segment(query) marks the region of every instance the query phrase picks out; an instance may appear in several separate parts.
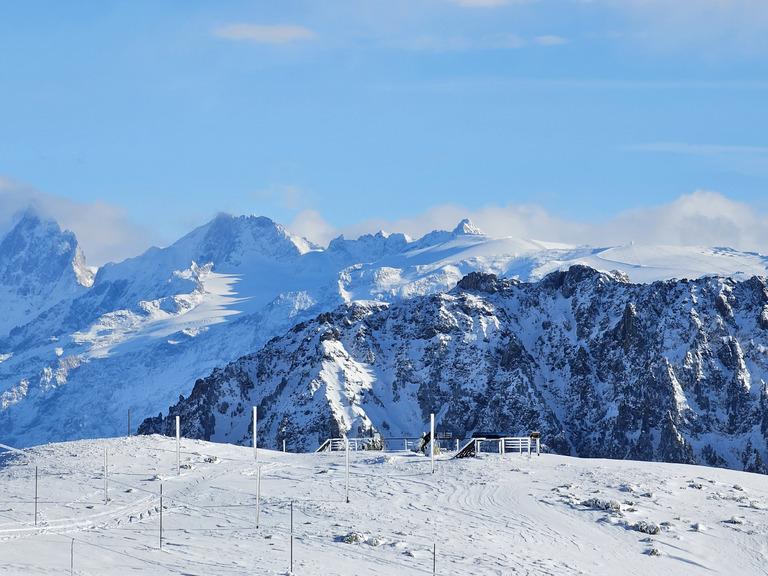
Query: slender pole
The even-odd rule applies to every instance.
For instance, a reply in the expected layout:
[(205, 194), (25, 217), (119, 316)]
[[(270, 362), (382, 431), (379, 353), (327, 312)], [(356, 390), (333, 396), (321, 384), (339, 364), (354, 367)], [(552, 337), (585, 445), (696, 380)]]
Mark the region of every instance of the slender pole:
[(435, 439), (434, 432), (435, 434), (434, 425), (434, 414), (431, 414), (430, 421), (430, 432), (431, 444), (430, 442), (431, 461), (432, 473), (434, 474), (435, 470), (434, 457)]
[(255, 405), (253, 408), (253, 439), (254, 457), (257, 461), (258, 457), (257, 446), (258, 424), (258, 413), (257, 408)]
[(176, 428), (177, 460), (177, 475), (180, 475), (180, 416), (176, 415)]
[(104, 461), (104, 477), (105, 499), (105, 504), (107, 504), (109, 500), (108, 493), (108, 450), (105, 446)]
[(71, 548), (70, 567), (70, 572), (71, 576), (73, 575), (73, 567), (74, 561), (73, 563), (74, 549), (74, 537), (71, 542)]
[(256, 522), (256, 528), (259, 529), (260, 515), (260, 503), (261, 471), (261, 467), (259, 465), (257, 475), (257, 499)]
[(34, 522), (37, 526), (38, 506), (38, 468), (36, 465), (35, 472), (35, 495), (34, 518)]
[(293, 545), (294, 541), (293, 524), (293, 501), (291, 501), (291, 509), (290, 507), (291, 514), (290, 519), (291, 525), (290, 548), (290, 573), (293, 574)]
[(349, 440), (345, 437), (346, 457), (346, 502), (348, 503), (350, 502), (349, 493), (349, 457), (350, 459), (349, 452), (350, 452), (349, 447)]
[(132, 436), (131, 435), (131, 411), (132, 410), (128, 409), (128, 437)]
[(283, 439), (282, 444), (282, 450), (285, 454), (286, 450), (286, 441), (287, 440)]
[(160, 549), (162, 549), (163, 532), (163, 486), (161, 483), (160, 488), (160, 538), (159, 542), (160, 546)]
[(432, 572), (433, 576), (436, 574), (436, 543), (433, 543), (433, 570)]

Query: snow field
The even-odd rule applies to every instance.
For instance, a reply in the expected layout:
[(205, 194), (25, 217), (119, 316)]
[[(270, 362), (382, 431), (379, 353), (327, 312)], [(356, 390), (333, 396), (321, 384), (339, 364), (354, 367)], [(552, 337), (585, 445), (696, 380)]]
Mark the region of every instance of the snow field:
[[(41, 446), (0, 455), (0, 574), (69, 574), (71, 560), (74, 574), (289, 574), (292, 547), (294, 575), (389, 575), (432, 574), (434, 548), (437, 575), (492, 574), (763, 574), (768, 552), (765, 536), (768, 525), (768, 485), (764, 476), (726, 470), (669, 464), (577, 459), (553, 455), (483, 454), (476, 458), (453, 461), (447, 453), (437, 458), (435, 475), (430, 473), (430, 458), (407, 452), (351, 452), (350, 503), (346, 503), (345, 453), (294, 454), (260, 450), (256, 461), (252, 448), (182, 439), (181, 471), (177, 475), (175, 438), (153, 436), (91, 440)], [(105, 499), (104, 451), (109, 457), (108, 503)], [(160, 549), (160, 485), (163, 489), (163, 541)], [(35, 466), (38, 470), (38, 516), (34, 518)], [(257, 511), (257, 488), (260, 469), (261, 497)], [(290, 504), (293, 502), (293, 544), (291, 540)]]

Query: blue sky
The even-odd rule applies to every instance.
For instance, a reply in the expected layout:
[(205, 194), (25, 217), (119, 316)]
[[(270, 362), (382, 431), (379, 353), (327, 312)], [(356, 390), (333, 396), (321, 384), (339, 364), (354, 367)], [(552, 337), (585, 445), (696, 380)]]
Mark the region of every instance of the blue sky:
[(5, 2), (0, 7), (0, 229), (30, 200), (78, 234), (91, 264), (133, 256), (152, 243), (167, 244), (221, 212), (266, 215), (321, 244), (341, 233), (350, 236), (382, 229), (419, 235), (435, 227), (450, 228), (467, 215), (489, 233), (582, 243), (618, 244), (626, 241), (719, 244), (768, 253), (768, 126), (768, 4), (763, 0), (334, 0), (103, 2)]

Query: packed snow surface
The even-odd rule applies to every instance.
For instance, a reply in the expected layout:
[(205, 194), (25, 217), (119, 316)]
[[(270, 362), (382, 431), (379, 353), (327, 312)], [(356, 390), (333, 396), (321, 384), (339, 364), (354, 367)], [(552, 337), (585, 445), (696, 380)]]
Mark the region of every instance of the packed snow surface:
[[(450, 459), (450, 452), (437, 456), (432, 474), (430, 459), (413, 452), (351, 452), (347, 501), (345, 453), (292, 454), (181, 439), (178, 469), (175, 439), (158, 436), (76, 441), (0, 453), (0, 572), (11, 574), (204, 574), (409, 575), (434, 573), (444, 575), (489, 574), (689, 575), (694, 574), (764, 574), (768, 551), (766, 544), (768, 493), (764, 475), (685, 465), (578, 459), (547, 454), (481, 454), (476, 458)], [(161, 544), (161, 489), (163, 495)], [(38, 493), (35, 518), (35, 485)]]

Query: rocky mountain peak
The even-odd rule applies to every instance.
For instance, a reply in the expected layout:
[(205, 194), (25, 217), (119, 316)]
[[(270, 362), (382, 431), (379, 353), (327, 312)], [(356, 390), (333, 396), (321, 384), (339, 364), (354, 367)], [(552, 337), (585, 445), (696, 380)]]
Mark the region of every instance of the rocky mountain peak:
[(255, 255), (275, 260), (285, 260), (301, 256), (315, 247), (305, 240), (294, 237), (281, 225), (264, 216), (236, 216), (221, 213), (213, 220), (179, 241), (180, 245), (192, 242), (196, 258), (202, 262), (227, 263), (236, 264), (243, 260)]
[(63, 231), (55, 221), (42, 219), (32, 209), (22, 214), (15, 226), (5, 237), (0, 244), (0, 283), (13, 287), (23, 296), (45, 292), (52, 285), (62, 281), (89, 287), (93, 281), (93, 275), (86, 265), (84, 256), (78, 245), (75, 235), (69, 231)]
[(34, 211), (30, 210), (20, 215), (15, 225), (0, 243), (0, 300), (3, 312), (0, 322), (0, 338), (16, 327), (24, 324), (54, 306), (62, 300), (78, 294), (93, 284), (93, 272), (87, 267), (84, 256), (73, 233), (62, 230), (55, 221), (40, 218)]
[(492, 294), (509, 288), (517, 282), (506, 278), (499, 279), (494, 273), (471, 272), (463, 277), (457, 284), (457, 288), (471, 292), (483, 292), (488, 294)]
[(466, 218), (459, 223), (452, 233), (457, 236), (462, 235), (474, 235), (485, 236), (484, 232), (478, 227), (472, 223), (470, 219)]
[(369, 234), (363, 235), (355, 240), (347, 240), (343, 235), (334, 239), (329, 243), (328, 250), (335, 258), (351, 262), (366, 262), (379, 259), (389, 255), (399, 254), (408, 249), (411, 239), (403, 233), (391, 234), (380, 231), (373, 235)]

